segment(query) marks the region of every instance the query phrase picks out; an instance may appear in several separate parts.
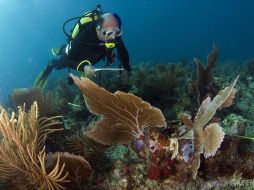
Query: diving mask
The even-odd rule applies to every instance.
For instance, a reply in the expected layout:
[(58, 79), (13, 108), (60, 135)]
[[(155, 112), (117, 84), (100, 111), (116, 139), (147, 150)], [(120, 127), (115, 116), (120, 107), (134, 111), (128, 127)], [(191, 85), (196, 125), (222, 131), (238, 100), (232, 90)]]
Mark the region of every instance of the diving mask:
[(103, 37), (108, 40), (113, 39), (122, 35), (122, 33), (121, 28), (120, 30), (117, 26), (116, 28), (101, 28), (100, 31)]

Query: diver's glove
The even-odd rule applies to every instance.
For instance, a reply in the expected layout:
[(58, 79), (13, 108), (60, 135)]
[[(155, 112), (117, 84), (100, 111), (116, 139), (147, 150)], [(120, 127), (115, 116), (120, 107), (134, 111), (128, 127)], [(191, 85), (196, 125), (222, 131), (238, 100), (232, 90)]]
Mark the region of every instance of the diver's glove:
[(89, 78), (94, 76), (95, 77), (96, 77), (95, 68), (94, 67), (90, 65), (86, 65), (84, 68), (84, 72), (86, 77)]

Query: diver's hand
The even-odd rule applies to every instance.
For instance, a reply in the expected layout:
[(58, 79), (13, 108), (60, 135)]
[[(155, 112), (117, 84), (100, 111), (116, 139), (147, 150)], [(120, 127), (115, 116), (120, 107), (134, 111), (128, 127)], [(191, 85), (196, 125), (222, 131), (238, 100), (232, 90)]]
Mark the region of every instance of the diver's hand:
[(89, 65), (86, 65), (84, 68), (84, 72), (87, 78), (88, 77), (89, 78), (93, 76), (96, 77), (96, 74), (93, 66)]

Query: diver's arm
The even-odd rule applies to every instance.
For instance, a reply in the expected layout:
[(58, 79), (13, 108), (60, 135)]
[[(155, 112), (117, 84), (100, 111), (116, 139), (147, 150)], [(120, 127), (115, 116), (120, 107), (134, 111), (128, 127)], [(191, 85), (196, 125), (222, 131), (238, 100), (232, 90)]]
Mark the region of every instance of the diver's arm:
[(119, 40), (119, 44), (117, 46), (117, 50), (118, 56), (123, 66), (124, 70), (123, 72), (122, 70), (122, 79), (123, 77), (122, 85), (122, 89), (119, 89), (123, 91), (128, 91), (130, 87), (129, 84), (129, 76), (131, 69), (129, 62), (129, 55), (128, 51), (121, 38)]
[(124, 69), (129, 72), (131, 71), (131, 68), (129, 62), (129, 54), (127, 49), (122, 39), (120, 37), (119, 42), (119, 43), (116, 48), (117, 48), (117, 52), (119, 57)]

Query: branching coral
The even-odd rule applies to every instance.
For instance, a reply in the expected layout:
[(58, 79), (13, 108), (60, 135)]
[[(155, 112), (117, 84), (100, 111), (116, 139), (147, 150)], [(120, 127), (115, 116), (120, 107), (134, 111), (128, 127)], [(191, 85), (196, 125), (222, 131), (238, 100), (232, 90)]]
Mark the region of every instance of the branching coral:
[(211, 71), (214, 67), (218, 57), (218, 48), (215, 46), (213, 46), (213, 50), (208, 54), (207, 59), (207, 65), (206, 69), (205, 67), (200, 60), (196, 59), (193, 60), (195, 61), (197, 68), (197, 88), (199, 97), (199, 101), (202, 102), (207, 96), (211, 96), (214, 92), (213, 86), (212, 81), (213, 83), (212, 77), (212, 73)]
[(144, 137), (145, 133), (144, 129), (149, 126), (161, 127), (166, 125), (165, 119), (160, 110), (152, 106), (138, 97), (131, 94), (124, 93), (119, 91), (113, 94), (98, 86), (93, 82), (89, 80), (84, 78), (80, 79), (72, 75), (71, 75), (74, 81), (84, 95), (85, 101), (87, 106), (91, 112), (102, 116), (102, 119), (96, 123), (96, 127), (92, 130), (87, 132), (86, 135), (91, 138), (100, 143), (107, 145), (114, 143), (125, 144), (129, 144), (133, 138), (139, 139)]
[(68, 173), (64, 173), (65, 164), (59, 165), (59, 156), (55, 165), (53, 166), (51, 171), (46, 171), (46, 165), (45, 160), (46, 156), (45, 149), (43, 148), (45, 140), (48, 134), (49, 134), (62, 129), (56, 129), (52, 127), (59, 124), (59, 117), (45, 118), (38, 119), (38, 108), (37, 103), (34, 103), (29, 113), (24, 112), (25, 108), (19, 108), (18, 116), (17, 118), (13, 112), (11, 118), (4, 109), (1, 110), (0, 123), (1, 144), (0, 145), (0, 169), (1, 173), (0, 178), (1, 183), (12, 189), (42, 189), (55, 190), (64, 189), (63, 183), (69, 182), (66, 179)]
[[(167, 136), (163, 136), (160, 131), (154, 132), (153, 136), (149, 132), (150, 136), (146, 138), (151, 138), (154, 140), (149, 140), (150, 147), (151, 157), (151, 166), (153, 171), (155, 171), (154, 167), (156, 166), (156, 171), (161, 172), (165, 169), (164, 163), (168, 161), (168, 160), (172, 160), (168, 166), (168, 167), (172, 167), (169, 165), (174, 161), (179, 161), (181, 157), (179, 154), (178, 150), (183, 144), (185, 148), (181, 150), (188, 152), (184, 153), (183, 151), (182, 159), (186, 159), (186, 166), (188, 166), (189, 155), (191, 154), (192, 159), (192, 176), (194, 180), (196, 178), (197, 172), (200, 166), (200, 155), (204, 154), (205, 159), (209, 157), (214, 156), (221, 145), (225, 135), (220, 126), (213, 117), (218, 109), (222, 109), (224, 107), (228, 107), (232, 104), (235, 97), (236, 90), (234, 88), (237, 78), (231, 85), (223, 90), (212, 100), (209, 96), (203, 101), (196, 116), (194, 121), (186, 114), (181, 114), (179, 118), (180, 118), (181, 122), (185, 124), (187, 130), (183, 130), (179, 135), (175, 135), (172, 137), (167, 138)], [(188, 139), (194, 139), (194, 153), (192, 157), (192, 146), (187, 144), (193, 142), (185, 140)], [(155, 179), (161, 179), (161, 175), (158, 175)], [(185, 146), (191, 146), (188, 148)], [(180, 164), (174, 166), (180, 166)]]
[[(234, 87), (237, 81), (238, 77), (230, 86), (219, 92), (217, 96), (212, 100), (209, 96), (203, 101), (195, 118), (194, 122), (195, 123), (188, 127), (193, 127), (195, 136), (195, 149), (194, 158), (192, 166), (192, 174), (194, 179), (196, 178), (197, 172), (200, 165), (200, 154), (204, 153), (205, 157), (213, 156), (216, 152), (224, 138), (224, 134), (221, 128), (218, 123), (213, 123), (206, 127), (207, 123), (212, 119), (215, 114), (217, 110), (231, 105), (235, 96), (236, 91)], [(181, 120), (187, 125), (190, 125), (191, 120), (186, 117), (187, 118)]]

